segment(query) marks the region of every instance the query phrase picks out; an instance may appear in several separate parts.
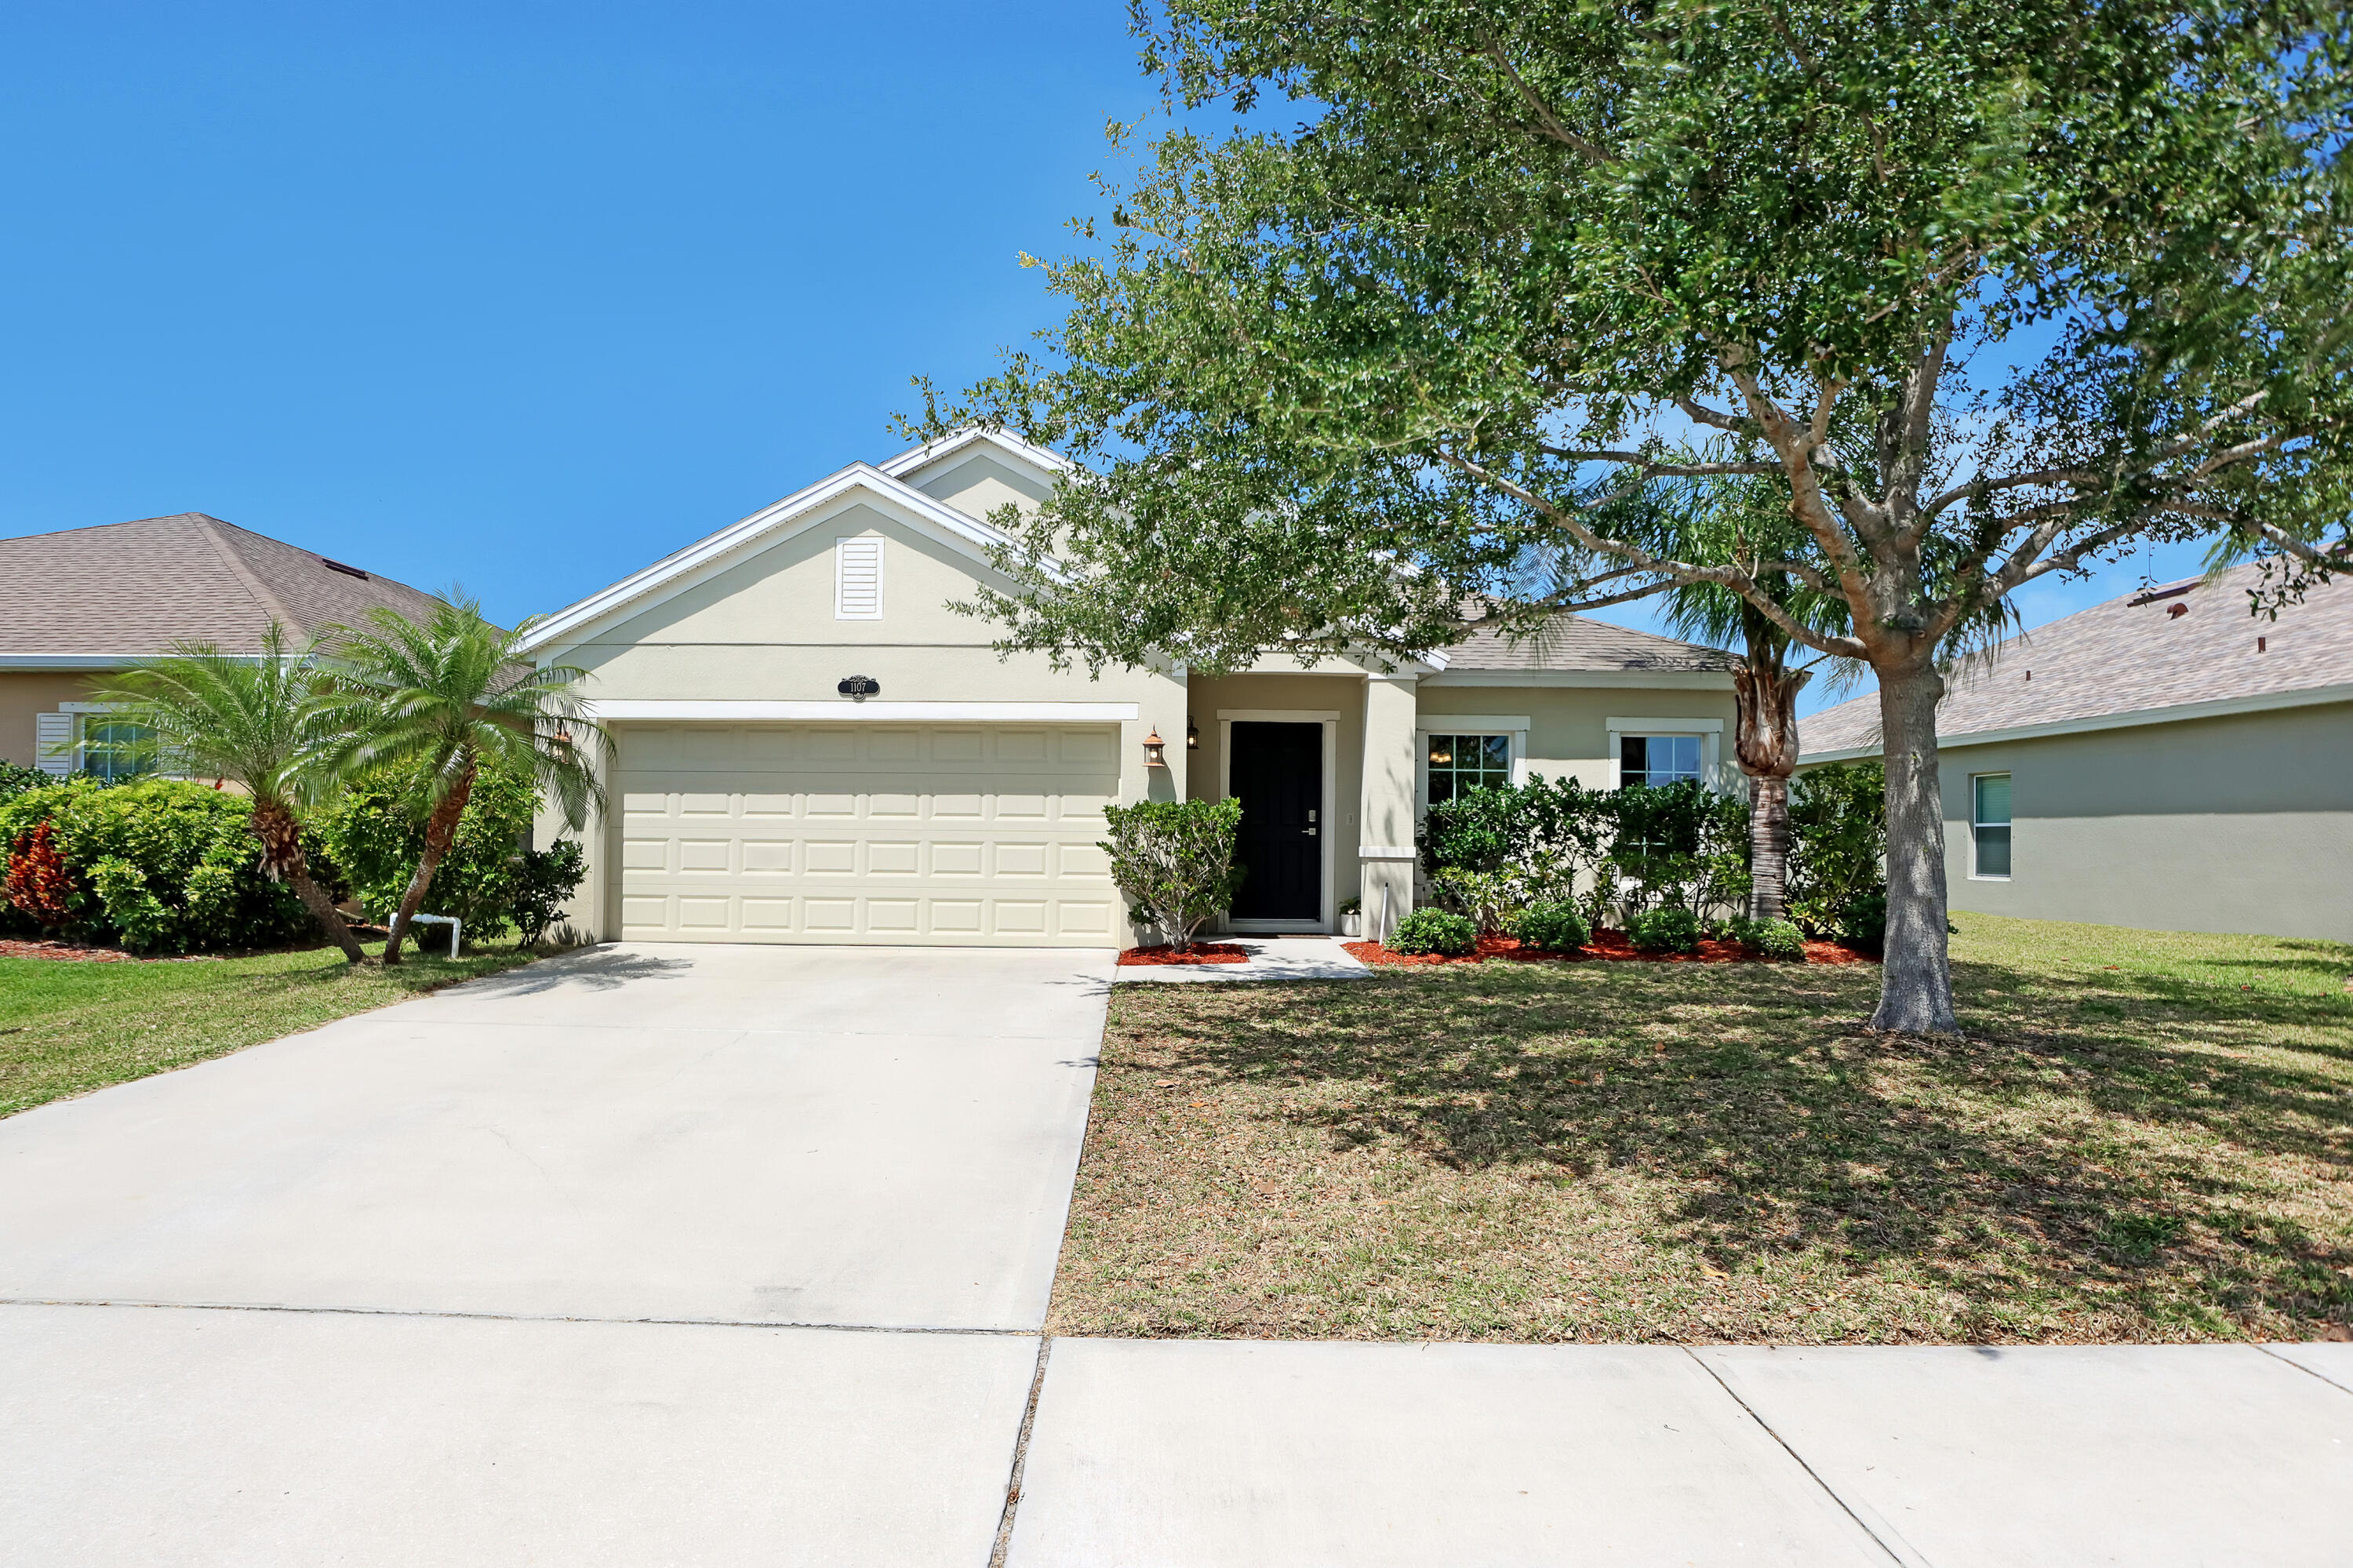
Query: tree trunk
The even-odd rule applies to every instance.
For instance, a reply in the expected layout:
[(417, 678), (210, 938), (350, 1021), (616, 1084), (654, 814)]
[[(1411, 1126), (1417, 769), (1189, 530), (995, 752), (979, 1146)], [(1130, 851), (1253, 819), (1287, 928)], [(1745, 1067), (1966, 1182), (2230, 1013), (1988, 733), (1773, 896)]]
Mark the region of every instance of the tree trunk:
[(1748, 914), (1753, 921), (1782, 920), (1787, 915), (1787, 872), (1789, 830), (1788, 777), (1753, 776), (1749, 826), (1752, 885)]
[(451, 844), (473, 781), (475, 769), (470, 762), (454, 787), (434, 810), (427, 821), (424, 849), (417, 867), (391, 924), (382, 960), (387, 967), (401, 962), (400, 949), (414, 916), (421, 906), (439, 863)]
[(351, 965), (364, 964), (366, 956), (337, 909), (308, 874), (307, 858), (301, 842), (299, 821), (281, 805), (258, 805), (254, 810), (250, 827), (262, 847), (262, 867), (267, 874), (288, 882), (327, 938), (339, 947)]
[(1799, 757), (1799, 739), (1793, 705), (1811, 673), (1788, 673), (1785, 663), (1788, 640), (1768, 620), (1744, 602), (1742, 609), (1747, 648), (1746, 660), (1735, 662), (1733, 673), (1736, 700), (1736, 756), (1751, 786), (1750, 835), (1752, 886), (1747, 913), (1753, 920), (1773, 920), (1786, 917), (1788, 825), (1788, 782)]
[(1878, 671), (1885, 778), (1887, 909), (1882, 999), (1870, 1024), (1875, 1029), (1909, 1033), (1957, 1033), (1958, 1030), (1952, 1001), (1947, 941), (1947, 900), (1943, 815), (1938, 771), (1936, 710), (1945, 684), (1930, 659), (1918, 657)]

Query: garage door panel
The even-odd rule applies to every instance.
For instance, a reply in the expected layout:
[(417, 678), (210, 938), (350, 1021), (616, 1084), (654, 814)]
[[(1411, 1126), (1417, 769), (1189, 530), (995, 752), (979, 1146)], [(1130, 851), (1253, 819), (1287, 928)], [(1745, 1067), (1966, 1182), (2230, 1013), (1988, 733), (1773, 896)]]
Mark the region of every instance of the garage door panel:
[(621, 801), (620, 905), (624, 937), (676, 940), (1112, 944), (1122, 916), (1100, 849), (1103, 806), (1116, 798), (1116, 731), (1108, 727), (741, 726), (729, 736), (681, 726), (619, 730), (615, 790)]

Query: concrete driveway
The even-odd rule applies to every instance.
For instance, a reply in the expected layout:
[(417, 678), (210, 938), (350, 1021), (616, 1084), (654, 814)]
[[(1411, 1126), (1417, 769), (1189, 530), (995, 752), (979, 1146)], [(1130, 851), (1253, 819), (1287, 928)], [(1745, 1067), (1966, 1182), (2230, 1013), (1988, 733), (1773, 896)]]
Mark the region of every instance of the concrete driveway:
[(11, 1563), (985, 1563), (1025, 1407), (1094, 1072), (1112, 954), (618, 946), (546, 963), (0, 1123), (0, 1561)]

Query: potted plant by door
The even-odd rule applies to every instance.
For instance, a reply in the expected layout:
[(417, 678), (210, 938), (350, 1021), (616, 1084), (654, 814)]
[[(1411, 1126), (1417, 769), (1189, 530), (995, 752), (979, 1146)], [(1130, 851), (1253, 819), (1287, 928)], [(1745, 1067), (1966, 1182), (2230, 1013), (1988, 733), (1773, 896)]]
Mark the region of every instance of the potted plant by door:
[(1339, 908), (1339, 920), (1341, 935), (1347, 938), (1356, 938), (1360, 936), (1362, 927), (1361, 898), (1352, 897), (1343, 902)]

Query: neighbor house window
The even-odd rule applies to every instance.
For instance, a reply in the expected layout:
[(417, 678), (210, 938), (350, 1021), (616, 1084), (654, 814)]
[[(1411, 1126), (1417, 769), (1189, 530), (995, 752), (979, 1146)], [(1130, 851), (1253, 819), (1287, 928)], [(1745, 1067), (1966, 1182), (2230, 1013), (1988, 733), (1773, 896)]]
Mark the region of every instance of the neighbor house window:
[(2008, 879), (2011, 872), (2011, 777), (2006, 773), (1972, 776), (1972, 783), (1974, 876)]
[(1438, 805), (1472, 789), (1508, 785), (1511, 781), (1510, 736), (1503, 735), (1431, 735), (1427, 737), (1428, 801)]
[(1699, 780), (1702, 776), (1702, 739), (1695, 736), (1621, 736), (1620, 740), (1620, 787), (1663, 785), (1683, 780)]
[(121, 781), (152, 770), (153, 760), (136, 750), (152, 738), (152, 732), (142, 726), (93, 715), (83, 720), (80, 761), (83, 771), (111, 783)]

